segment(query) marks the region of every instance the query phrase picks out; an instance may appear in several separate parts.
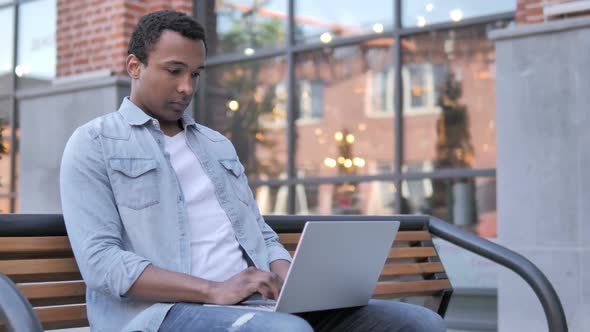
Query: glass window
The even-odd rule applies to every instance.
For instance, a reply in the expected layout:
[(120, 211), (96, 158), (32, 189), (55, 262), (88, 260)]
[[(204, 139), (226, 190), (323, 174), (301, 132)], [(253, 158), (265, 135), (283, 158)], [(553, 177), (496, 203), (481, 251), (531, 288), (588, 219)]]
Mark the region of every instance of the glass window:
[(10, 198), (6, 196), (0, 196), (0, 213), (10, 213)]
[[(395, 186), (391, 182), (371, 181), (373, 182), (326, 184), (301, 184), (296, 186), (295, 197), (296, 214), (305, 214), (336, 215), (351, 214), (374, 215), (389, 215), (394, 214), (395, 208)], [(279, 214), (287, 212), (286, 211), (275, 211)]]
[(18, 51), (17, 64), (15, 68), (15, 72), (19, 78), (19, 88), (25, 88), (47, 84), (55, 78), (56, 68), (56, 37), (57, 11), (56, 0), (41, 0), (23, 3), (19, 9)]
[(277, 58), (213, 67), (207, 70), (205, 90), (205, 104), (207, 109), (202, 113), (206, 114), (205, 124), (222, 133), (232, 141), (245, 168), (250, 180), (259, 179), (274, 179), (286, 176), (287, 143), (286, 124), (286, 102), (287, 94), (285, 89), (286, 69), (286, 60), (283, 56)]
[[(455, 179), (434, 179), (426, 178), (418, 180), (403, 181), (401, 190), (402, 196), (402, 213), (433, 215), (460, 227), (473, 232), (483, 237), (492, 238), (497, 237), (496, 182), (496, 178), (479, 177), (477, 178)], [(423, 171), (424, 165), (415, 164), (407, 171)]]
[(10, 193), (11, 175), (10, 148), (12, 148), (10, 144), (11, 126), (10, 127), (11, 115), (13, 106), (11, 98), (7, 98), (3, 99), (0, 99), (0, 193)]
[(12, 73), (13, 63), (14, 35), (14, 11), (13, 7), (8, 7), (0, 9), (0, 31), (3, 31), (0, 34), (0, 53), (0, 96), (10, 94), (13, 89), (13, 77)]
[[(295, 184), (295, 214), (305, 215), (310, 214), (318, 214), (322, 215), (337, 214), (391, 215), (395, 213), (395, 199), (396, 189), (393, 183), (384, 181), (371, 181), (373, 182), (326, 184)], [(261, 186), (254, 189), (255, 196), (259, 207), (262, 214), (272, 214), (281, 215), (288, 214), (287, 206), (288, 198), (288, 186), (284, 185), (279, 187)]]
[(371, 1), (370, 5), (362, 1), (348, 0), (344, 1), (330, 0), (323, 1), (307, 0), (299, 0), (295, 2), (295, 36), (296, 42), (303, 43), (330, 43), (334, 38), (373, 33), (381, 33), (392, 28), (393, 24), (393, 1), (389, 0), (379, 0)]
[[(393, 56), (391, 47), (393, 39), (379, 39), (365, 42), (355, 46), (335, 48), (327, 48), (296, 55), (296, 66), (295, 71), (297, 92), (295, 111), (297, 115), (296, 130), (296, 165), (299, 177), (378, 174), (382, 172), (378, 165), (383, 162), (393, 164), (394, 155), (393, 80), (392, 68)], [(383, 80), (381, 73), (388, 73)]]
[(404, 126), (404, 165), (409, 168), (415, 165), (431, 165), (432, 169), (451, 168), (492, 168), (496, 167), (495, 94), (495, 52), (493, 42), (487, 39), (487, 32), (497, 24), (475, 26), (453, 30), (432, 32), (408, 37), (402, 42), (403, 55), (402, 79)]
[(471, 18), (479, 16), (489, 15), (512, 11), (516, 11), (516, 0), (497, 0), (493, 1), (483, 0), (402, 0), (402, 24), (406, 27), (423, 27), (434, 23), (447, 22), (459, 22), (467, 18)]
[(208, 46), (210, 54), (237, 53), (243, 53), (247, 55), (252, 55), (259, 49), (264, 48), (285, 47), (287, 28), (287, 1), (281, 0), (260, 1), (256, 0), (222, 0), (214, 2), (214, 8), (207, 9), (212, 13), (206, 17), (206, 30), (208, 34)]

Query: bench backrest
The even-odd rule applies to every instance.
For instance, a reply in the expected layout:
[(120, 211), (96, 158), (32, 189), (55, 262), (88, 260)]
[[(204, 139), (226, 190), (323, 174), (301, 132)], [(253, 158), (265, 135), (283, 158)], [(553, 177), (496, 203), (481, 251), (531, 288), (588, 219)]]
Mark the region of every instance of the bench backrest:
[[(45, 329), (54, 329), (87, 326), (85, 299), (85, 286), (75, 261), (67, 236), (63, 235), (43, 236), (36, 234), (29, 236), (15, 236), (2, 231), (2, 223), (0, 219), (0, 271), (8, 276), (29, 300)], [(432, 307), (444, 316), (452, 289), (429, 232), (425, 229), (404, 230), (403, 224), (397, 236), (374, 292), (374, 298), (409, 298), (418, 297), (423, 300), (422, 304)], [(279, 232), (280, 240), (292, 254), (299, 240), (301, 227), (283, 227), (273, 222), (268, 223)]]

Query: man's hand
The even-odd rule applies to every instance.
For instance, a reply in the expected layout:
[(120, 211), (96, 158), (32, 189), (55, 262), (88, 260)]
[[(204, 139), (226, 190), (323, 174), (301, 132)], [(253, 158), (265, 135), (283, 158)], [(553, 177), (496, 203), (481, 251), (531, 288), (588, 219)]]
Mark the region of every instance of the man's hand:
[(210, 291), (210, 299), (212, 304), (223, 304), (227, 305), (236, 304), (256, 292), (260, 293), (263, 299), (277, 299), (283, 282), (282, 278), (273, 272), (267, 272), (259, 270), (253, 267), (250, 267), (245, 270), (237, 274), (224, 282), (218, 282), (212, 283)]

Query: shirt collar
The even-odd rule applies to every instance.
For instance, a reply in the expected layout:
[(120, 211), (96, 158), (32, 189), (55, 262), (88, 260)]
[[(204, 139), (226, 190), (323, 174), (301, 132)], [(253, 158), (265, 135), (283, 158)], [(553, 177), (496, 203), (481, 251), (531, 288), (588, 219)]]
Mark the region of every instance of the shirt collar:
[[(119, 108), (119, 112), (130, 125), (135, 125), (139, 126), (151, 121), (155, 120), (144, 112), (144, 111), (131, 101), (127, 95), (123, 100)], [(181, 119), (183, 124), (184, 130), (189, 126), (196, 126), (195, 120), (185, 111), (183, 114)]]

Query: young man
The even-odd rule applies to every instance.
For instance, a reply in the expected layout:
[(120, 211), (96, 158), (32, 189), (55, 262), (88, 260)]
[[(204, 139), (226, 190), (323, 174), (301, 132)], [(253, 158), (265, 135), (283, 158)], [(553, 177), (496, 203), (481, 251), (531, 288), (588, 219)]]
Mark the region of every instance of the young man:
[(131, 37), (126, 65), (132, 81), (131, 96), (124, 99), (118, 111), (96, 119), (77, 129), (66, 146), (61, 167), (61, 198), (68, 234), (80, 269), (87, 286), (88, 317), (93, 331), (210, 331), (214, 330), (267, 331), (312, 331), (312, 327), (318, 330), (398, 331), (443, 331), (445, 326), (439, 316), (426, 309), (394, 302), (376, 301), (365, 307), (295, 315), (222, 307), (203, 306), (202, 303), (235, 304), (256, 292), (267, 298), (277, 298), (290, 263), (291, 255), (279, 244), (277, 236), (262, 218), (232, 144), (222, 135), (196, 123), (185, 111), (198, 87), (200, 73), (205, 68), (206, 48), (204, 30), (200, 24), (184, 14), (172, 11), (160, 11), (143, 16)]

